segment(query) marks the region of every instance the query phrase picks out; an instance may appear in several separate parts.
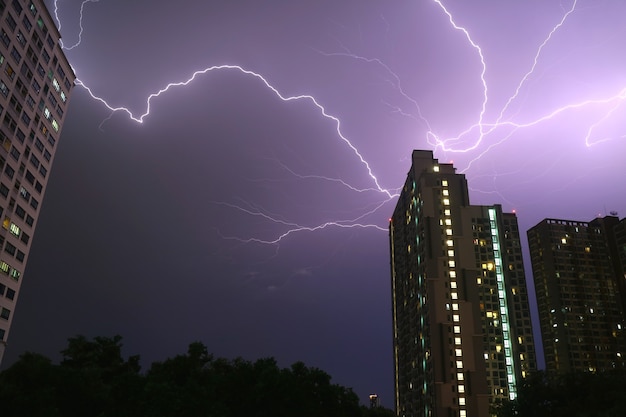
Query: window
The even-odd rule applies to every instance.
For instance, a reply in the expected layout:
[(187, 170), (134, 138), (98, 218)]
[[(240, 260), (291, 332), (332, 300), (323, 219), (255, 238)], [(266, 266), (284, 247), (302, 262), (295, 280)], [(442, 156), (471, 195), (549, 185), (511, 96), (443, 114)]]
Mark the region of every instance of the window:
[(11, 269), (10, 265), (3, 261), (0, 261), (0, 271), (1, 271), (8, 275)]
[(7, 49), (10, 43), (10, 38), (9, 36), (3, 28), (0, 33), (0, 39), (5, 46)]
[(18, 0), (13, 0), (12, 3), (12, 5), (18, 16), (20, 15), (23, 9)]
[(34, 218), (32, 216), (28, 215), (27, 214), (25, 222), (30, 226), (32, 226), (34, 222)]
[(7, 320), (9, 319), (10, 315), (10, 310), (7, 309), (3, 307), (1, 311), (0, 312), (0, 318)]
[(5, 248), (5, 252), (10, 254), (10, 255), (14, 256), (16, 251), (16, 247), (9, 242), (6, 242)]
[(35, 178), (33, 174), (28, 170), (27, 171), (25, 177), (27, 180), (31, 185), (34, 184)]
[(44, 166), (43, 163), (39, 168), (39, 173), (45, 178), (47, 174), (47, 170)]
[(7, 14), (6, 21), (11, 29), (13, 31), (14, 31), (17, 25), (16, 21), (15, 20), (11, 15), (12, 14)]
[(5, 70), (5, 72), (9, 77), (12, 81), (15, 77), (15, 72), (11, 65), (7, 63)]
[(40, 164), (40, 162), (37, 157), (36, 157), (34, 153), (32, 155), (31, 153), (30, 160), (31, 164), (36, 168), (39, 168)]
[(19, 270), (13, 269), (11, 269), (10, 275), (13, 280), (18, 281), (21, 274)]
[(13, 234), (15, 236), (19, 236), (21, 232), (21, 229), (15, 223), (11, 223), (9, 230), (10, 230), (11, 234)]
[(30, 205), (35, 209), (39, 208), (38, 207), (39, 202), (34, 198), (31, 198)]
[(18, 204), (16, 207), (15, 212), (15, 213), (19, 218), (24, 219), (24, 217), (26, 213), (24, 209)]
[(23, 112), (21, 116), (21, 120), (28, 126), (29, 126), (31, 121), (30, 117), (25, 113), (27, 112)]
[(5, 83), (1, 81), (0, 82), (0, 92), (3, 96), (7, 97), (9, 92), (9, 90)]
[(12, 289), (8, 288), (6, 294), (6, 298), (12, 300), (14, 300), (15, 296), (15, 291)]
[(31, 195), (22, 185), (19, 190), (19, 193), (22, 198), (28, 201)]
[(24, 47), (26, 43), (26, 38), (24, 34), (23, 34), (21, 30), (19, 30), (17, 35), (16, 37), (21, 46)]
[(21, 238), (20, 238), (23, 243), (28, 244), (30, 236), (27, 234), (23, 232), (22, 233)]
[(9, 190), (7, 186), (5, 184), (1, 183), (0, 184), (0, 194), (4, 196), (5, 198), (9, 196), (8, 195)]
[(15, 171), (11, 166), (7, 164), (4, 171), (7, 176), (12, 179), (15, 173)]
[(23, 262), (23, 261), (25, 257), (25, 253), (19, 250), (17, 250), (16, 258), (19, 262)]
[(11, 55), (15, 62), (19, 64), (19, 61), (20, 63), (22, 57), (15, 47), (13, 47), (11, 51)]
[(24, 16), (22, 20), (22, 23), (25, 28), (29, 33), (32, 28), (32, 24), (28, 18), (26, 17), (28, 16)]

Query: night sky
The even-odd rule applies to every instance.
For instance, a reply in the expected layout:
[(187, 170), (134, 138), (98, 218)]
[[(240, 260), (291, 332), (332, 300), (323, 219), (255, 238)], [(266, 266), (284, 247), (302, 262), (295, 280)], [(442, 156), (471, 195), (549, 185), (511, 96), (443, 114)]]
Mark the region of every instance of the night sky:
[[(113, 107), (126, 106), (136, 119), (147, 111), (147, 97), (174, 82), (186, 82), (194, 72), (213, 66), (235, 65), (263, 76), (275, 91), (261, 79), (234, 68), (213, 70), (197, 76), (188, 86), (175, 87), (150, 101), (150, 113), (138, 124), (124, 111), (113, 113), (79, 85), (74, 89), (29, 259), (3, 365), (8, 366), (28, 349), (57, 359), (69, 336), (124, 336), (124, 354), (142, 354), (143, 365), (185, 352), (190, 341), (203, 341), (216, 356), (248, 359), (275, 356), (282, 367), (299, 360), (328, 372), (336, 383), (352, 387), (362, 399), (376, 391), (385, 406), (394, 407), (389, 256), (387, 223), (409, 167), (412, 149), (432, 149), (441, 162), (451, 162), (468, 177), (472, 204), (502, 204), (505, 211), (516, 210), (523, 233), (545, 217), (586, 220), (615, 211), (626, 216), (626, 52), (626, 1), (590, 0), (572, 1), (444, 1), (455, 23), (469, 32), (456, 30), (441, 5), (432, 0), (204, 1), (105, 0), (83, 3), (82, 34), (80, 22), (81, 0), (58, 1), (61, 31), (69, 59), (81, 81)], [(286, 101), (280, 99), (301, 95), (315, 97)]]

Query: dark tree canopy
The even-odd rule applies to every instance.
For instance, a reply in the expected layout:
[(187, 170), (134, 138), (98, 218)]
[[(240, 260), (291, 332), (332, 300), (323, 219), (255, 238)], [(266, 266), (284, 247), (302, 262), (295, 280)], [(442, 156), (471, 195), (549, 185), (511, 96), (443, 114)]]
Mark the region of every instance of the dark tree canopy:
[(144, 373), (140, 372), (139, 355), (124, 359), (121, 353), (121, 337), (97, 337), (91, 340), (78, 336), (69, 339), (67, 348), (61, 352), (64, 358), (57, 366), (44, 356), (32, 353), (24, 353), (17, 362), (0, 374), (0, 410), (3, 417), (23, 416), (70, 417), (121, 417), (130, 416), (173, 417), (231, 416), (314, 417), (390, 416), (395, 415), (390, 410), (361, 408), (356, 394), (350, 389), (331, 383), (331, 377), (323, 371), (297, 362), (289, 368), (281, 369), (272, 357), (251, 362), (239, 358), (232, 360), (214, 358), (203, 344), (198, 342), (190, 344), (187, 353), (155, 363)]

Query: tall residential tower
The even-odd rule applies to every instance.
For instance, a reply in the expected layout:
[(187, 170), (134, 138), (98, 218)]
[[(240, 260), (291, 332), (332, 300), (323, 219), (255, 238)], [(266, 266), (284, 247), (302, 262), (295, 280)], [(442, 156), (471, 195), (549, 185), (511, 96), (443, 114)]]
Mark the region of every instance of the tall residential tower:
[(60, 46), (60, 35), (43, 1), (39, 0), (0, 0), (0, 217), (2, 224), (0, 231), (0, 363), (3, 356), (22, 280), (54, 156), (75, 78), (74, 73)]
[[(528, 236), (543, 346), (547, 370), (555, 372), (582, 371), (599, 371), (626, 367), (626, 339), (624, 311), (620, 296), (620, 287), (623, 288), (623, 270), (619, 261), (620, 252), (626, 253), (626, 242), (621, 234), (625, 224), (614, 217), (609, 216), (588, 222), (554, 219), (545, 219), (528, 231)], [(622, 242), (619, 249), (616, 242)]]
[(537, 367), (517, 220), (514, 214), (503, 213), (500, 206), (470, 206), (466, 179), (449, 164), (440, 164), (430, 151), (413, 151), (412, 165), (390, 222), (391, 269), (396, 406), (398, 416), (435, 416), (482, 417), (490, 415), (490, 405), (503, 398), (515, 398), (518, 384), (525, 375)]

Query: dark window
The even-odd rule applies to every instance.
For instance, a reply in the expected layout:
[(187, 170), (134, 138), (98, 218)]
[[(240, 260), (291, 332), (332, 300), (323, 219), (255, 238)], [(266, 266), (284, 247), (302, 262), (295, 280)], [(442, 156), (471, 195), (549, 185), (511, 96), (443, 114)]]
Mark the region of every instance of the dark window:
[(0, 194), (4, 196), (5, 198), (8, 197), (9, 189), (5, 184), (1, 183), (0, 184)]
[(35, 189), (38, 193), (42, 193), (41, 192), (43, 188), (43, 186), (38, 180), (35, 185)]
[(35, 141), (35, 147), (41, 152), (43, 151), (44, 147), (45, 146), (43, 144), (39, 138), (36, 138)]
[(25, 138), (25, 135), (23, 131), (20, 131), (22, 130), (18, 128), (16, 132), (16, 136), (20, 142), (21, 143), (23, 143)]
[(37, 168), (39, 168), (40, 164), (40, 162), (36, 156), (34, 155), (36, 154), (31, 154), (30, 159), (30, 161), (33, 166)]
[(17, 161), (18, 159), (19, 161), (20, 153), (15, 147), (12, 147), (10, 152), (11, 156)]
[(26, 103), (30, 109), (34, 109), (35, 102), (31, 95), (29, 94), (26, 99)]
[(18, 16), (20, 15), (23, 9), (18, 0), (13, 0), (12, 3), (12, 5)]
[(16, 207), (15, 212), (15, 213), (19, 218), (24, 219), (24, 217), (26, 213), (24, 209), (18, 204)]
[(19, 262), (23, 262), (23, 261), (25, 257), (25, 253), (19, 250), (17, 250), (17, 253), (16, 258)]
[(0, 318), (7, 320), (9, 319), (10, 315), (10, 310), (6, 309), (7, 308), (2, 308), (2, 309), (0, 312)]
[(21, 241), (25, 243), (26, 244), (28, 244), (29, 240), (29, 235), (23, 232), (22, 231), (21, 240)]
[(40, 174), (45, 178), (47, 175), (47, 170), (44, 166), (43, 164), (42, 164), (39, 169)]
[(6, 298), (11, 299), (9, 300), (14, 300), (15, 295), (15, 291), (14, 290), (9, 288), (6, 293)]
[(27, 112), (23, 112), (21, 118), (24, 123), (28, 126), (29, 126), (31, 121), (30, 117), (25, 113)]
[(17, 25), (16, 21), (15, 20), (12, 16), (11, 14), (7, 14), (6, 21), (11, 29), (13, 31), (14, 31)]
[(6, 242), (5, 248), (5, 252), (9, 253), (10, 255), (14, 256), (16, 251), (16, 247), (9, 242)]
[(17, 63), (19, 64), (21, 60), (21, 56), (20, 54), (14, 46), (11, 51), (11, 55), (16, 62)]
[(15, 173), (15, 171), (11, 166), (7, 164), (4, 171), (7, 176), (12, 179)]
[(32, 216), (28, 215), (26, 217), (26, 223), (30, 226), (32, 226), (34, 222), (34, 218)]
[(10, 43), (10, 38), (9, 36), (3, 28), (0, 33), (0, 39), (7, 49)]
[(28, 170), (27, 171), (25, 177), (27, 180), (31, 185), (34, 184), (35, 180), (35, 178), (33, 174)]
[(43, 154), (44, 158), (49, 162), (51, 158), (51, 153), (46, 149)]
[(31, 198), (30, 205), (35, 209), (39, 208), (38, 207), (39, 202), (34, 198)]

